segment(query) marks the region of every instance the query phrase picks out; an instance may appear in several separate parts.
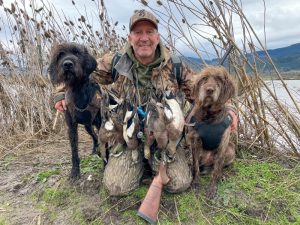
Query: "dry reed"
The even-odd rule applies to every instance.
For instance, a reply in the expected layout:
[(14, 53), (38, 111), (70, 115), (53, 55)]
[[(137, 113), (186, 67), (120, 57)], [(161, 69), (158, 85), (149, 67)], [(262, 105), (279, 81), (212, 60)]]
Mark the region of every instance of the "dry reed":
[[(229, 54), (225, 64), (238, 81), (239, 85), (239, 96), (234, 100), (239, 112), (240, 124), (238, 130), (239, 144), (248, 148), (252, 147), (272, 151), (278, 148), (282, 152), (299, 156), (300, 136), (300, 111), (299, 106), (292, 94), (285, 84), (280, 73), (267, 53), (265, 44), (260, 40), (243, 12), (241, 2), (234, 0), (221, 1), (217, 0), (207, 0), (199, 1), (168, 0), (155, 2), (159, 5), (159, 11), (153, 8), (150, 1), (139, 1), (157, 15), (161, 26), (165, 27), (167, 34), (163, 39), (170, 47), (172, 51), (180, 53), (176, 46), (183, 43), (190, 49), (198, 55), (204, 65), (206, 63), (205, 58), (213, 51), (220, 60), (228, 48), (233, 45), (233, 49)], [(4, 74), (0, 77), (0, 117), (1, 139), (18, 134), (24, 134), (27, 138), (31, 136), (52, 133), (51, 129), (55, 112), (52, 108), (51, 97), (52, 88), (45, 74), (48, 64), (49, 52), (53, 44), (62, 41), (71, 41), (83, 43), (90, 49), (94, 56), (98, 57), (108, 51), (115, 51), (121, 48), (126, 40), (117, 33), (118, 23), (110, 20), (103, 0), (93, 1), (95, 5), (94, 11), (82, 13), (77, 7), (76, 1), (72, 1), (74, 7), (78, 13), (77, 19), (69, 18), (64, 12), (60, 13), (51, 3), (42, 3), (42, 7), (37, 7), (37, 1), (29, 0), (31, 7), (25, 7), (25, 0), (12, 3), (9, 8), (0, 3), (0, 8), (6, 15), (5, 20), (0, 21), (5, 32), (12, 35), (6, 43), (0, 41), (0, 54), (2, 65), (6, 69)], [(279, 101), (274, 91), (267, 86), (262, 78), (259, 67), (265, 63), (272, 65), (273, 77), (281, 81), (292, 102), (293, 112)], [(235, 40), (235, 29), (233, 21), (238, 21), (242, 31), (241, 43)], [(265, 50), (267, 56), (264, 62), (256, 55), (257, 50)], [(91, 13), (99, 20), (93, 25), (91, 21)], [(268, 102), (263, 95), (263, 90), (267, 92)], [(199, 48), (199, 43), (206, 43)], [(205, 47), (211, 50), (205, 52)]]

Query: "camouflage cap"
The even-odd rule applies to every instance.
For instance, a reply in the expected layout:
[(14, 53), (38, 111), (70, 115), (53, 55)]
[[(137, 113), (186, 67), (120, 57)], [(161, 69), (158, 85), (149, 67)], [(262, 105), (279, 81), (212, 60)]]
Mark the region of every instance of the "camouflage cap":
[(137, 22), (145, 20), (150, 22), (155, 26), (156, 30), (158, 27), (157, 25), (158, 21), (154, 15), (150, 12), (143, 9), (141, 10), (135, 10), (133, 15), (131, 16), (129, 24), (129, 29), (131, 32), (133, 27)]

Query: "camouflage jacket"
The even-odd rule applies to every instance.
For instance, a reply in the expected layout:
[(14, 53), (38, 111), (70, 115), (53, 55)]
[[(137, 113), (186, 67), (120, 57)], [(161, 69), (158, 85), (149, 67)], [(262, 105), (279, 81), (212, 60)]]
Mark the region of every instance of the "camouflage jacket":
[[(196, 73), (193, 71), (183, 63), (182, 68), (182, 73), (179, 85), (176, 78), (172, 73), (172, 67), (171, 56), (169, 50), (160, 44), (159, 47), (164, 57), (160, 65), (152, 69), (151, 78), (151, 84), (146, 87), (142, 87), (138, 88), (137, 82), (138, 76), (136, 67), (133, 61), (125, 51), (122, 55), (115, 67), (118, 73), (117, 77), (113, 80), (112, 73), (112, 61), (115, 54), (113, 53), (107, 53), (97, 60), (97, 69), (92, 73), (91, 77), (101, 86), (114, 92), (118, 98), (126, 99), (131, 99), (136, 96), (140, 101), (144, 102), (147, 97), (147, 89), (151, 88), (154, 90), (160, 90), (164, 91), (169, 90), (176, 92), (180, 90), (184, 92), (188, 100), (192, 102), (193, 100), (191, 94)], [(62, 84), (56, 88), (54, 100), (56, 102), (64, 98), (64, 85)]]

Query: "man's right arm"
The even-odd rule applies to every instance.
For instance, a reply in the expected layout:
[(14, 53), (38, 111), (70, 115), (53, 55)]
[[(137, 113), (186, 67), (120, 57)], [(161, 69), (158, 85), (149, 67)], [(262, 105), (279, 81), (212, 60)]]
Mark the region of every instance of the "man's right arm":
[(54, 108), (59, 111), (62, 112), (66, 110), (65, 97), (65, 85), (63, 84), (61, 84), (57, 86), (56, 85), (55, 90), (53, 94)]
[(91, 74), (91, 78), (99, 84), (105, 85), (112, 84), (114, 81), (112, 77), (112, 61), (115, 54), (113, 53), (108, 53), (104, 55), (103, 56), (103, 57), (98, 59), (97, 62), (97, 67), (95, 71)]

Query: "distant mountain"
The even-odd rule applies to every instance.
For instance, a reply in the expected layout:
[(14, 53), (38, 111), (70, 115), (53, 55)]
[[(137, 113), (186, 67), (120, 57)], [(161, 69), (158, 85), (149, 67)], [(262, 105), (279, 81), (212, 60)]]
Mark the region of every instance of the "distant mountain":
[[(274, 49), (268, 50), (268, 52), (272, 59), (274, 63), (280, 71), (300, 70), (300, 43), (296, 43), (298, 44), (294, 44), (287, 47)], [(260, 51), (256, 53), (258, 53), (259, 57), (263, 60), (267, 57), (264, 51)]]
[[(299, 70), (300, 72), (300, 43), (298, 43), (286, 47), (268, 50), (268, 52), (272, 59), (275, 64), (280, 71), (285, 72), (295, 70)], [(203, 65), (203, 63), (199, 58), (187, 57), (182, 57), (182, 60), (194, 69), (194, 70), (199, 71)], [(259, 63), (258, 68), (264, 71), (268, 71), (271, 67), (270, 63), (265, 63), (267, 62), (266, 57), (266, 53), (263, 51), (256, 51), (257, 55), (258, 55), (262, 62)], [(210, 65), (216, 65), (218, 64), (220, 60), (218, 59), (215, 59), (211, 60), (206, 60), (206, 63)], [(251, 61), (253, 57), (252, 56), (251, 54), (246, 54), (250, 61)]]

